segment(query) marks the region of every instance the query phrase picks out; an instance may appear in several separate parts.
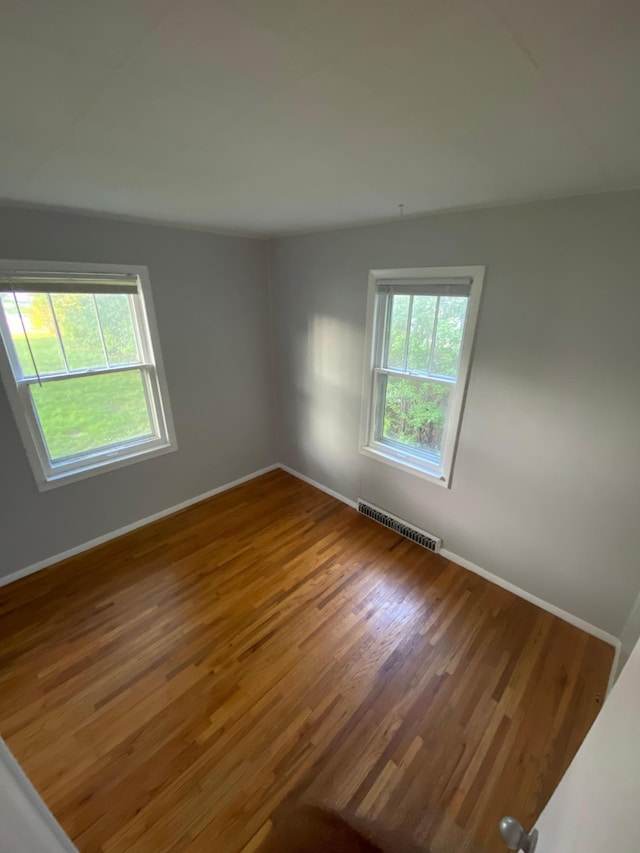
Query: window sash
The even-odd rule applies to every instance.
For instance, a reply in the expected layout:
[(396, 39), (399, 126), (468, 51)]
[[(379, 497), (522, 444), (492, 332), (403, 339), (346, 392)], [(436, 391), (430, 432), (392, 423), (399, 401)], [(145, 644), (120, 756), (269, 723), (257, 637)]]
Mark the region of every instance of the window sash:
[[(453, 389), (457, 388), (457, 378), (445, 377), (426, 371), (412, 371), (407, 368), (410, 333), (414, 295), (431, 295), (437, 297), (429, 360), (429, 367), (433, 362), (437, 331), (440, 296), (446, 295), (464, 296), (469, 298), (470, 284), (466, 278), (463, 283), (446, 279), (437, 283), (431, 282), (427, 285), (405, 280), (397, 284), (382, 281), (378, 283), (376, 295), (378, 319), (374, 356), (371, 419), (369, 431), (369, 444), (395, 456), (401, 461), (420, 465), (436, 476), (440, 476), (450, 434), (450, 411), (446, 413), (443, 431), (442, 449), (439, 456), (398, 441), (383, 437), (386, 394), (383, 388), (386, 376), (400, 376), (427, 383), (431, 382), (444, 385)], [(385, 367), (389, 360), (390, 328), (392, 316), (394, 295), (409, 295), (403, 362), (403, 369)]]
[(70, 471), (75, 471), (80, 464), (125, 458), (143, 450), (147, 451), (166, 444), (166, 431), (159, 417), (162, 409), (159, 385), (154, 365), (136, 365), (77, 374), (64, 374), (54, 377), (42, 377), (42, 383), (50, 381), (72, 381), (90, 375), (130, 371), (141, 373), (151, 429), (150, 435), (120, 441), (113, 444), (95, 448), (54, 461), (50, 455), (35, 403), (29, 391), (30, 387), (39, 384), (38, 380), (30, 378), (20, 382), (16, 388), (21, 399), (28, 426), (41, 464), (47, 478), (58, 476)]
[[(52, 294), (59, 293), (78, 293), (92, 295), (105, 364), (86, 368), (70, 368), (65, 355), (59, 362), (65, 367), (41, 374), (28, 374), (23, 370), (4, 307), (0, 305), (0, 366), (9, 398), (38, 487), (43, 490), (117, 467), (135, 459), (167, 452), (176, 448), (173, 426), (162, 365), (157, 365), (153, 345), (155, 329), (150, 326), (145, 299), (150, 299), (146, 267), (135, 267), (132, 273), (102, 267), (109, 272), (94, 272), (78, 265), (79, 272), (48, 272), (42, 263), (43, 271), (27, 269), (24, 275), (15, 272), (14, 262), (0, 262), (0, 295), (23, 292)], [(141, 375), (151, 433), (81, 452), (55, 461), (51, 459), (31, 389), (35, 385), (58, 381), (70, 381), (91, 376), (125, 372), (136, 371)], [(131, 325), (137, 350), (137, 361), (110, 365), (103, 324), (94, 296), (104, 294), (127, 294)], [(64, 352), (64, 344), (55, 320), (54, 331), (60, 351)], [(133, 341), (129, 352), (133, 356)]]
[(40, 385), (52, 382), (68, 380), (96, 375), (110, 374), (136, 370), (145, 370), (154, 371), (154, 364), (143, 362), (136, 362), (110, 367), (100, 367), (70, 370), (67, 372), (60, 371), (40, 374), (39, 376), (33, 375), (24, 376), (16, 379), (17, 386)]
[(393, 368), (375, 367), (373, 369), (374, 374), (383, 374), (396, 377), (405, 377), (409, 379), (444, 385), (454, 388), (457, 384), (457, 380), (450, 377), (446, 377), (419, 372), (398, 370)]
[(108, 373), (123, 373), (128, 370), (147, 370), (152, 371), (155, 369), (153, 364), (139, 361), (128, 364), (117, 364), (113, 367), (89, 367), (85, 369), (75, 370), (70, 370), (67, 372), (58, 371), (55, 373), (43, 373), (38, 376), (23, 376), (16, 380), (16, 384), (19, 388), (24, 385), (44, 385), (48, 382), (59, 382), (68, 379), (80, 379), (86, 376), (98, 376)]
[(65, 371), (39, 371), (31, 349), (29, 334), (25, 333), (34, 372), (26, 374), (18, 355), (13, 337), (10, 333), (4, 309), (0, 303), (1, 325), (10, 362), (16, 383), (34, 377), (39, 381), (44, 381), (46, 377), (63, 377), (73, 375), (85, 375), (93, 371), (138, 365), (143, 366), (151, 364), (153, 360), (149, 334), (142, 300), (137, 287), (134, 295), (129, 293), (128, 302), (138, 356), (138, 360), (129, 362), (123, 365), (111, 365), (105, 341), (104, 328), (95, 297), (105, 292), (112, 294), (113, 290), (106, 291), (92, 290), (81, 295), (92, 295), (95, 317), (105, 361), (105, 368), (98, 367), (76, 368), (70, 367), (63, 337), (51, 295), (53, 293), (63, 292), (78, 293), (77, 289), (66, 291), (43, 290), (41, 287), (32, 291), (17, 289), (13, 291), (3, 291), (13, 293), (17, 305), (16, 294), (22, 292), (42, 293), (47, 296), (56, 338), (65, 368)]
[[(404, 288), (397, 292), (386, 287), (377, 288), (377, 297), (379, 321), (376, 333), (373, 369), (386, 370), (396, 373), (402, 373), (408, 376), (429, 378), (435, 381), (445, 381), (449, 380), (451, 384), (456, 384), (458, 378), (436, 373), (431, 370), (423, 371), (412, 370), (408, 368), (408, 356), (414, 295), (423, 295), (415, 290)], [(405, 340), (403, 360), (403, 369), (388, 367), (391, 333), (390, 329), (392, 319), (393, 295), (410, 295), (405, 334)], [(444, 293), (444, 287), (429, 294), (437, 297), (435, 316), (432, 334), (429, 367), (431, 368), (433, 364), (437, 339), (438, 324), (441, 296), (465, 296), (469, 301), (469, 288), (466, 286), (466, 293)], [(469, 304), (467, 303), (460, 350), (462, 352), (469, 311)]]
[[(436, 381), (449, 378), (456, 382), (456, 377), (451, 377), (431, 370), (435, 359), (440, 309), (440, 297), (445, 296), (461, 296), (467, 299), (464, 325), (462, 331), (460, 350), (461, 355), (463, 346), (469, 311), (470, 288), (466, 286), (459, 292), (449, 293), (450, 288), (442, 286), (432, 287), (428, 295), (437, 297), (431, 341), (431, 350), (429, 354), (429, 370), (409, 370), (408, 363), (414, 296), (425, 295), (420, 288), (405, 287), (403, 282), (403, 287), (393, 288), (386, 286), (377, 288), (377, 297), (379, 320), (375, 341), (374, 368), (393, 370), (400, 369), (387, 367), (389, 360), (389, 351), (391, 344), (391, 326), (394, 296), (409, 296), (409, 308), (407, 312), (407, 323), (405, 331), (404, 351), (402, 372), (411, 375), (428, 377)], [(457, 361), (459, 370), (460, 354)]]
[(373, 386), (372, 412), (369, 435), (369, 444), (382, 446), (386, 452), (391, 451), (400, 458), (417, 460), (439, 473), (444, 454), (449, 430), (450, 414), (447, 409), (443, 431), (442, 449), (439, 455), (424, 449), (413, 446), (384, 436), (384, 413), (386, 402), (386, 376), (405, 377), (426, 384), (439, 384), (455, 389), (456, 381), (449, 381), (436, 378), (380, 368), (374, 368), (373, 373), (374, 377)]

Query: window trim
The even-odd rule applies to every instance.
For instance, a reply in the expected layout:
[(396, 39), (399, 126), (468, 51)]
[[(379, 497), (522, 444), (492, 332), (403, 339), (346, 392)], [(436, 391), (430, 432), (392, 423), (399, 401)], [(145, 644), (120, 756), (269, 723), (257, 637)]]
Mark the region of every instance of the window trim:
[[(442, 487), (451, 488), (452, 477), (469, 379), (479, 309), (486, 266), (467, 266), (433, 267), (370, 270), (369, 275), (365, 340), (365, 351), (360, 432), (360, 453), (417, 476)], [(394, 373), (392, 369), (383, 367), (381, 359), (386, 333), (384, 327), (385, 313), (381, 308), (381, 287), (385, 284), (395, 284), (419, 288), (434, 284), (454, 283), (455, 279), (468, 279), (470, 289), (457, 379), (449, 406), (450, 425), (446, 431), (440, 466), (431, 466), (425, 461), (421, 463), (419, 453), (392, 447), (377, 440), (374, 433), (376, 422), (374, 415), (379, 402), (377, 373)]]
[[(0, 259), (0, 273), (11, 271), (42, 273), (58, 273), (130, 275), (137, 277), (141, 300), (132, 299), (134, 325), (141, 361), (137, 364), (82, 370), (70, 375), (80, 377), (138, 369), (142, 375), (145, 391), (150, 402), (149, 411), (151, 423), (156, 435), (155, 439), (134, 439), (116, 444), (112, 451), (105, 447), (71, 457), (69, 462), (51, 465), (43, 438), (38, 424), (36, 411), (29, 398), (29, 386), (38, 382), (31, 377), (16, 379), (22, 372), (12, 347), (4, 343), (12, 338), (4, 313), (0, 310), (0, 343), (0, 373), (17, 427), (39, 491), (45, 491), (177, 450), (177, 444), (151, 291), (148, 267), (139, 265), (97, 264), (71, 262)], [(43, 382), (61, 381), (64, 377), (49, 377), (45, 374), (41, 378)], [(140, 336), (141, 327), (146, 334)]]

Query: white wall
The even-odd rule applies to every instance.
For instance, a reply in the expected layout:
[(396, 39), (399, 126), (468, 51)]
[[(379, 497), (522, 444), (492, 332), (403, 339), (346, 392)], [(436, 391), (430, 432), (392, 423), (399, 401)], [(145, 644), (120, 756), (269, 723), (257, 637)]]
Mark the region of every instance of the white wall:
[(619, 673), (625, 665), (633, 649), (640, 639), (640, 595), (639, 595), (623, 628), (621, 634), (621, 644), (618, 668)]
[(65, 834), (13, 756), (4, 742), (0, 738), (0, 853), (72, 853), (77, 849)]
[(270, 354), (267, 275), (267, 248), (265, 242), (77, 215), (8, 207), (0, 208), (0, 257), (26, 259), (140, 264), (149, 266), (151, 286), (179, 448), (177, 452), (144, 461), (42, 493), (38, 491), (4, 393), (0, 390), (0, 575), (6, 575), (108, 533), (275, 462), (273, 443), (274, 404)]
[(640, 645), (633, 652), (604, 706), (569, 768), (538, 821), (539, 839), (536, 853), (638, 853), (638, 793), (640, 789), (640, 739), (638, 735), (638, 719), (640, 715)]
[[(640, 313), (640, 193), (622, 193), (412, 218), (391, 223), (275, 240), (273, 247), (271, 280), (282, 462), (352, 499), (360, 496), (442, 537), (447, 549), (558, 606), (618, 636), (640, 588), (636, 535), (640, 506), (640, 455), (637, 450), (640, 415), (640, 335), (637, 330)], [(359, 455), (358, 441), (368, 269), (377, 268), (486, 264), (487, 270), (470, 385), (451, 491)]]

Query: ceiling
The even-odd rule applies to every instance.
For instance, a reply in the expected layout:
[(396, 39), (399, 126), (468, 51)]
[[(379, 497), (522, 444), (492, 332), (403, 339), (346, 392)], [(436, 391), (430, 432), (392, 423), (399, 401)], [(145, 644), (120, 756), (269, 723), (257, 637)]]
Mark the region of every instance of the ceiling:
[(410, 213), (640, 186), (640, 2), (631, 0), (108, 0), (2, 0), (0, 15), (0, 198), (257, 235), (271, 235), (394, 217), (400, 204)]

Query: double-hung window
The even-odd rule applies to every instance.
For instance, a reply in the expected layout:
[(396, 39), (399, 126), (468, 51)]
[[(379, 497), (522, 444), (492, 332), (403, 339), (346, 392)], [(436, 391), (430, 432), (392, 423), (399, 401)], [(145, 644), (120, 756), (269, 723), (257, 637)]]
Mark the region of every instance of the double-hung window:
[(45, 489), (176, 448), (150, 298), (146, 267), (125, 267), (5, 261), (0, 262), (0, 332), (4, 346), (0, 348), (0, 371), (39, 489)]
[(485, 267), (457, 267), (389, 270), (378, 270), (370, 272), (367, 348), (368, 369), (365, 378), (361, 448), (363, 453), (446, 486), (450, 485), (451, 475), (470, 364), (474, 331)]

